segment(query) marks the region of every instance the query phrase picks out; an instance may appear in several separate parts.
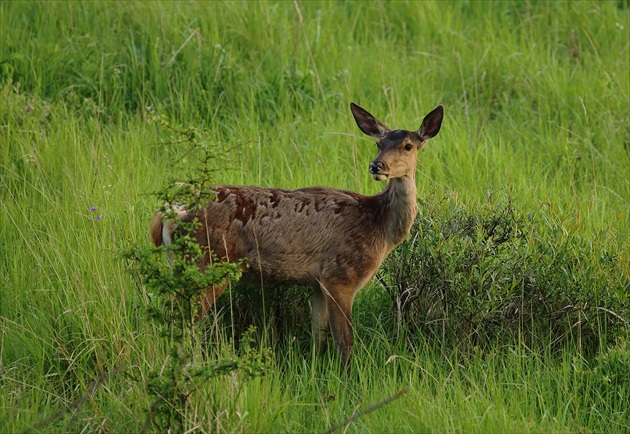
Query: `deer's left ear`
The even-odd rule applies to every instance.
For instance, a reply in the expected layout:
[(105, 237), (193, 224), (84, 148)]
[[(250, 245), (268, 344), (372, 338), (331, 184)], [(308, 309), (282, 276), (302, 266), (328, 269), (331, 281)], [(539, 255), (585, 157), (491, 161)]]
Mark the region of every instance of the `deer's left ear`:
[(419, 137), (422, 142), (426, 142), (427, 140), (436, 136), (440, 130), (444, 112), (443, 106), (441, 104), (428, 114), (424, 118), (421, 126), (417, 133)]

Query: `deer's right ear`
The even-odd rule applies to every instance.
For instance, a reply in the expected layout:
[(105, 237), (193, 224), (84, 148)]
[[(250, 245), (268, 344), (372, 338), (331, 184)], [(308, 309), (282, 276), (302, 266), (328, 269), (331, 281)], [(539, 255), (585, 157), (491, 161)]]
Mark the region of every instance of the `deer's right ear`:
[(388, 127), (369, 113), (364, 109), (351, 101), (350, 107), (356, 122), (361, 131), (370, 136), (380, 139), (391, 131)]

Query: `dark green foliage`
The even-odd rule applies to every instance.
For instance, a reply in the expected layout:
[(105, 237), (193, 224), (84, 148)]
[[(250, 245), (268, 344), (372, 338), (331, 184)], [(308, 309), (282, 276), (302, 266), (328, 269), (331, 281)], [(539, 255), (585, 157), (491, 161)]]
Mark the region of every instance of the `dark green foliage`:
[(443, 340), (447, 346), (464, 346), (486, 344), (499, 339), (503, 344), (519, 338), (529, 346), (547, 341), (555, 345), (574, 339), (586, 350), (595, 351), (600, 342), (610, 341), (628, 331), (628, 301), (630, 294), (630, 277), (627, 263), (610, 249), (613, 240), (603, 236), (596, 244), (564, 229), (562, 222), (534, 214), (528, 215), (517, 209), (510, 199), (490, 198), (487, 203), (465, 207), (450, 200), (425, 200), (408, 239), (387, 258), (379, 278), (388, 291), (397, 310), (399, 323), (409, 327), (411, 334), (418, 332)]
[(232, 286), (231, 291), (220, 298), (212, 310), (218, 315), (207, 321), (214, 321), (218, 318), (220, 327), (229, 331), (229, 335), (237, 339), (249, 326), (253, 325), (259, 330), (264, 331), (264, 341), (271, 345), (275, 353), (282, 354), (290, 340), (297, 339), (301, 349), (306, 355), (311, 349), (311, 333), (310, 329), (312, 289), (307, 287), (290, 286), (272, 287), (265, 287), (237, 284)]
[(596, 383), (595, 389), (601, 393), (604, 400), (610, 402), (615, 400), (614, 394), (622, 391), (627, 391), (630, 385), (630, 350), (628, 340), (622, 337), (618, 339), (617, 343), (599, 354), (593, 364), (593, 369), (586, 374), (591, 376)]
[(243, 381), (259, 376), (265, 375), (271, 368), (271, 352), (265, 349), (261, 350), (253, 346), (254, 340), (252, 336), (255, 332), (255, 327), (250, 327), (241, 337), (239, 351), (229, 356), (225, 356), (220, 360), (210, 362), (193, 358), (189, 344), (183, 345), (176, 343), (172, 344), (170, 354), (164, 365), (150, 373), (146, 392), (156, 397), (148, 413), (145, 431), (152, 426), (160, 430), (172, 432), (183, 432), (188, 430), (188, 426), (194, 423), (193, 418), (187, 411), (189, 398), (199, 390), (203, 384), (214, 378), (230, 374), (238, 375), (239, 379)]
[[(240, 353), (209, 363), (202, 357), (202, 350), (197, 336), (195, 319), (201, 298), (208, 287), (238, 280), (241, 275), (240, 264), (215, 261), (203, 268), (198, 265), (205, 256), (212, 253), (203, 249), (192, 235), (201, 225), (195, 217), (192, 221), (179, 221), (177, 234), (172, 244), (166, 247), (154, 247), (133, 246), (123, 255), (129, 262), (143, 296), (148, 299), (146, 306), (148, 316), (162, 328), (164, 337), (168, 339), (170, 352), (163, 364), (149, 373), (146, 390), (154, 399), (147, 416), (145, 431), (154, 428), (161, 431), (184, 432), (188, 430), (192, 416), (188, 414), (189, 399), (202, 384), (210, 379), (231, 373), (240, 374), (245, 379), (264, 374), (269, 369), (271, 353), (267, 350), (259, 350), (252, 347), (254, 328), (244, 329), (240, 347)], [(161, 208), (166, 219), (177, 217), (176, 206), (183, 206), (192, 212), (214, 198), (208, 186), (212, 164), (217, 161), (217, 146), (208, 146), (197, 141), (195, 129), (178, 130), (159, 118), (161, 124), (183, 138), (176, 142), (189, 146), (187, 155), (192, 156), (193, 166), (187, 168), (186, 182), (174, 181), (156, 195), (167, 203)]]

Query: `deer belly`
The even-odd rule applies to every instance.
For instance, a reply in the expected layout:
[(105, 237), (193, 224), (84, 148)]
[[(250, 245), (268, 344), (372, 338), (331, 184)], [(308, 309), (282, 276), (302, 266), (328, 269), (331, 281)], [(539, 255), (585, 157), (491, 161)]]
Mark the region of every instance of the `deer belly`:
[(312, 262), (312, 258), (303, 257), (292, 255), (284, 255), (280, 254), (266, 255), (262, 253), (261, 254), (249, 255), (245, 258), (246, 269), (244, 270), (242, 279), (249, 283), (261, 285), (291, 285), (314, 286), (318, 285), (318, 278), (320, 266), (319, 263)]

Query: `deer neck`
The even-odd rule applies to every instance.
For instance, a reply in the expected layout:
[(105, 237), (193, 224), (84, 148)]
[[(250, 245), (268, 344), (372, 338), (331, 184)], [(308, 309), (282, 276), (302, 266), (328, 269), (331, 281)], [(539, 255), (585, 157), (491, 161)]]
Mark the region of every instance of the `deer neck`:
[(393, 247), (403, 241), (408, 235), (417, 213), (417, 204), (416, 199), (417, 191), (414, 173), (413, 175), (390, 179), (389, 184), (381, 194), (381, 205), (383, 221), (385, 222), (384, 229), (384, 234), (386, 239)]

